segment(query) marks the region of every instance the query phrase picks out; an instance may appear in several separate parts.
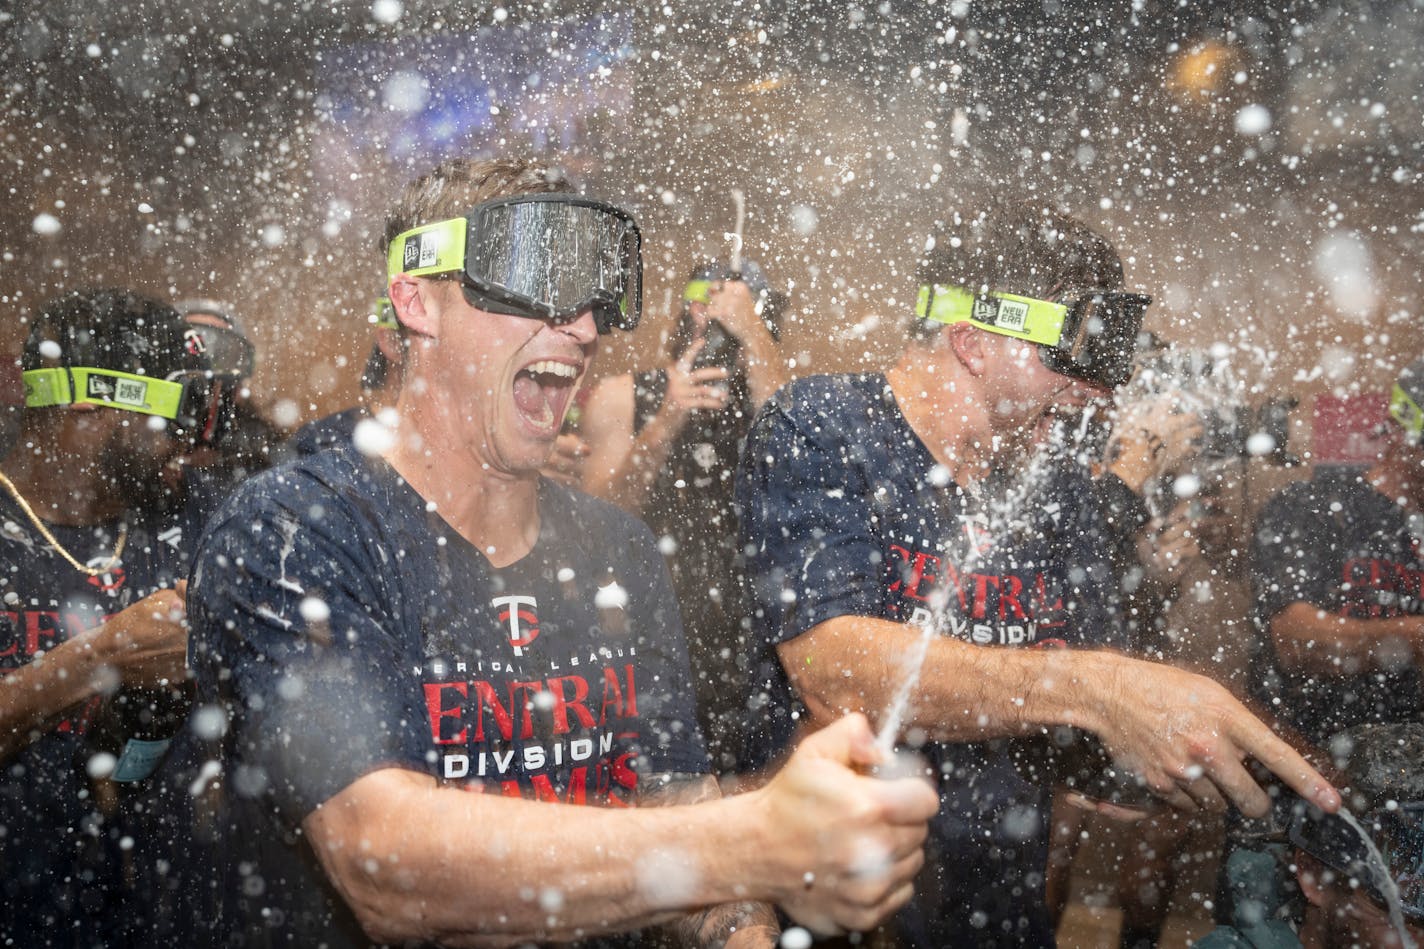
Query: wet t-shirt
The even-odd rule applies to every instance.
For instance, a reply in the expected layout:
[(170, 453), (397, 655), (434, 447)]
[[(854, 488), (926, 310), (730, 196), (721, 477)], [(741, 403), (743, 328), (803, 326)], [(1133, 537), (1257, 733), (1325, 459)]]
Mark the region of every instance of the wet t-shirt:
[[(837, 616), (864, 616), (930, 627), (935, 634), (995, 648), (1033, 648), (1120, 643), (1113, 615), (1115, 596), (1103, 526), (1085, 477), (1050, 464), (977, 496), (949, 479), (901, 414), (883, 374), (806, 377), (783, 389), (763, 407), (747, 443), (737, 487), (760, 634), (744, 754), (750, 767), (769, 762), (788, 747), (803, 712), (774, 648)], [(898, 919), (901, 937), (907, 944), (1052, 944), (1043, 894), (1051, 787), (1022, 778), (1014, 760), (1015, 742), (925, 744), (920, 750), (938, 773), (942, 807), (932, 826), (926, 871), (917, 883), (915, 901)]]
[[(100, 800), (85, 768), (90, 755), (84, 733), (97, 698), (54, 723), (44, 735), (0, 765), (0, 886), (0, 943), (24, 946), (126, 946), (148, 923), (146, 908), (153, 902), (146, 890), (159, 868), (149, 829), (113, 796)], [(0, 675), (7, 675), (159, 589), (170, 588), (187, 571), (181, 530), (130, 526), (120, 561), (93, 578), (75, 569), (55, 551), (8, 495), (0, 491)], [(81, 562), (95, 567), (107, 563), (118, 540), (119, 524), (108, 523), (90, 527), (49, 526), (56, 539)]]
[(705, 750), (697, 728), (681, 626), (662, 562), (646, 527), (613, 507), (545, 480), (539, 489), (540, 533), (532, 552), (511, 566), (497, 570), (387, 465), (339, 447), (265, 473), (244, 485), (220, 512), (198, 550), (189, 596), (194, 627), (192, 657), (202, 699), (221, 703), (231, 718), (223, 749), (232, 809), (223, 926), (236, 944), (363, 945), (367, 940), (327, 882), (299, 830), (304, 817), (363, 775), (386, 768), (408, 769), (469, 790), (568, 804), (628, 806), (642, 777), (654, 773), (707, 771)]
[(364, 406), (356, 406), (310, 421), (301, 427), (288, 439), (287, 448), (297, 456), (309, 455), (331, 447), (351, 445), (356, 427), (360, 421), (370, 417)]
[(1424, 516), (1407, 511), (1354, 474), (1326, 475), (1288, 485), (1268, 503), (1259, 516), (1252, 544), (1252, 574), (1257, 618), (1262, 634), (1254, 678), (1261, 695), (1284, 719), (1314, 741), (1321, 742), (1339, 730), (1361, 723), (1418, 720), (1424, 712), (1420, 674), (1408, 645), (1401, 642), (1397, 665), (1364, 669), (1342, 664), (1337, 674), (1283, 667), (1268, 630), (1271, 619), (1294, 602), (1305, 602), (1337, 616), (1365, 619), (1424, 614), (1421, 586), (1424, 570), (1419, 544), (1424, 537)]

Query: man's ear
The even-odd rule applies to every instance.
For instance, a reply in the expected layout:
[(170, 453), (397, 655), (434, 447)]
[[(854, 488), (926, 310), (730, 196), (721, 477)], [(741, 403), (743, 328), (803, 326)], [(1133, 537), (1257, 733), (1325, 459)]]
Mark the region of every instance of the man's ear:
[(398, 320), (415, 336), (438, 336), (439, 317), (435, 309), (426, 307), (426, 289), (418, 279), (400, 273), (391, 279), (388, 289), (389, 298)]
[(972, 375), (976, 377), (983, 376), (987, 369), (989, 341), (987, 333), (964, 321), (946, 326), (941, 333), (940, 345), (947, 347), (957, 361)]

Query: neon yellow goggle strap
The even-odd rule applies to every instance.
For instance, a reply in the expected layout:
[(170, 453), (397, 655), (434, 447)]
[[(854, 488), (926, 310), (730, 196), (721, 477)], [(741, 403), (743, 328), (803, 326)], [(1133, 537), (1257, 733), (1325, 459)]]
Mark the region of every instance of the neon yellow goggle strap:
[(70, 404), (89, 404), (123, 409), (149, 415), (157, 415), (172, 420), (178, 416), (184, 389), (181, 383), (117, 371), (84, 367), (30, 370), (22, 373), (26, 407), (46, 407)]
[(374, 299), (369, 317), (371, 323), (378, 328), (397, 329), (398, 323), (393, 307), (389, 299), (385, 297)]
[(705, 280), (693, 280), (686, 285), (682, 297), (683, 303), (690, 303), (695, 302), (706, 303), (710, 302), (710, 295), (712, 282)]
[(1405, 391), (1397, 382), (1393, 387), (1389, 405), (1389, 413), (1404, 429), (1407, 434), (1417, 440), (1424, 432), (1424, 411)]
[(920, 286), (915, 312), (919, 318), (947, 324), (969, 321), (989, 331), (1049, 346), (1056, 346), (1061, 341), (1064, 323), (1070, 308), (1061, 304), (1005, 293), (989, 293), (977, 295), (961, 287), (934, 285)]
[(468, 227), (467, 219), (461, 217), (421, 226), (398, 235), (390, 244), (388, 250), (388, 277), (392, 278), (403, 273), (413, 277), (463, 270), (465, 266), (466, 238)]

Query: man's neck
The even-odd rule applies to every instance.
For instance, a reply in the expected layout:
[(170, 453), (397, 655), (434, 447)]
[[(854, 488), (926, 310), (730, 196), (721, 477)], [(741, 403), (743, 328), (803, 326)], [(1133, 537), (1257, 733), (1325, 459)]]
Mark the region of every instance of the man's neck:
[(514, 475), (494, 470), (469, 449), (464, 423), (444, 407), (459, 403), (428, 398), (401, 398), (399, 414), (400, 426), (394, 447), (384, 455), (387, 462), (428, 502), (448, 525), (483, 553), (498, 568), (521, 560), (533, 547), (539, 533), (538, 474)]
[(0, 466), (18, 493), (38, 517), (49, 523), (70, 526), (85, 526), (104, 523), (123, 515), (125, 508), (123, 500), (116, 495), (111, 482), (85, 452), (64, 450), (60, 439), (49, 432), (24, 436)]
[(977, 381), (965, 373), (950, 372), (943, 376), (929, 372), (913, 360), (913, 356), (907, 356), (886, 374), (900, 412), (938, 463), (947, 468), (954, 483), (966, 486), (983, 479), (991, 469), (993, 460), (991, 424)]

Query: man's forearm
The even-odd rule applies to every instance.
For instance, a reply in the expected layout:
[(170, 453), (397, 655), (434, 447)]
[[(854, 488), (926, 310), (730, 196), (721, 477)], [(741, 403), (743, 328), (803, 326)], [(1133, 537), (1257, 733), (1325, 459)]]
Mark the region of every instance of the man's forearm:
[(93, 629), (69, 639), (32, 661), (0, 678), (0, 761), (6, 761), (44, 735), (69, 711), (99, 692), (96, 676), (104, 662), (99, 646), (99, 629)]
[(638, 514), (648, 499), (653, 485), (670, 454), (672, 443), (677, 434), (677, 428), (660, 412), (649, 421), (632, 441), (627, 452), (610, 464), (600, 453), (591, 458), (586, 468), (585, 490), (631, 513)]
[[(774, 855), (761, 854), (753, 798), (746, 796), (689, 807), (661, 807), (624, 810), (563, 807), (440, 788), (428, 776), (386, 770), (363, 777), (313, 813), (303, 824), (331, 879), (373, 938), (397, 942), (424, 939), (495, 945), (524, 940), (563, 940), (669, 922), (678, 914), (710, 906), (773, 896)], [(539, 880), (558, 881), (537, 892), (529, 882)]]
[[(744, 902), (721, 904), (682, 916), (669, 927), (677, 936), (679, 945), (687, 947), (722, 947), (730, 941), (743, 947), (776, 945), (780, 926), (770, 903)], [(655, 775), (639, 783), (638, 807), (667, 806), (698, 803), (719, 798), (721, 794), (717, 781), (710, 775), (669, 775)]]
[[(1111, 755), (1140, 776), (1153, 792), (1182, 810), (1221, 806), (1227, 798), (1249, 816), (1263, 815), (1270, 799), (1240, 763), (1249, 756), (1264, 764), (1296, 792), (1327, 811), (1339, 806), (1339, 795), (1304, 758), (1217, 682), (1172, 666), (1132, 658), (1104, 649), (1026, 649), (983, 647), (936, 636), (904, 716), (902, 730), (920, 729), (934, 740), (965, 741), (1028, 733), (1045, 726), (1072, 725), (1098, 735)], [(844, 617), (823, 624), (779, 647), (780, 657), (818, 724), (823, 724), (839, 706), (881, 716), (908, 672), (902, 657), (913, 655), (919, 630), (881, 620)]]
[(749, 394), (754, 408), (759, 407), (778, 390), (790, 381), (790, 373), (777, 343), (765, 328), (758, 326), (756, 334), (749, 334), (744, 341)]
[[(1069, 724), (1092, 729), (1105, 716), (1103, 699), (1123, 658), (1105, 651), (1004, 649), (983, 647), (936, 635), (931, 641), (902, 722), (905, 728), (921, 728), (937, 741), (965, 741), (1022, 734), (1044, 725)], [(822, 624), (779, 647), (781, 658), (800, 694), (818, 721), (827, 721), (849, 711), (862, 711), (876, 726), (912, 672), (905, 657), (917, 655), (922, 630), (914, 626), (866, 617), (841, 617)]]
[(1279, 659), (1289, 669), (1340, 675), (1347, 664), (1362, 669), (1396, 669), (1411, 663), (1418, 663), (1424, 648), (1424, 617), (1410, 615), (1385, 618), (1359, 618), (1338, 616), (1306, 602), (1295, 602), (1274, 616), (1269, 626)]

